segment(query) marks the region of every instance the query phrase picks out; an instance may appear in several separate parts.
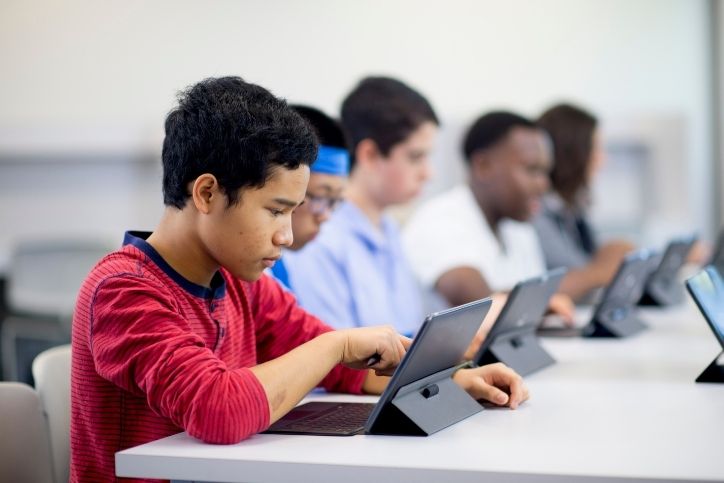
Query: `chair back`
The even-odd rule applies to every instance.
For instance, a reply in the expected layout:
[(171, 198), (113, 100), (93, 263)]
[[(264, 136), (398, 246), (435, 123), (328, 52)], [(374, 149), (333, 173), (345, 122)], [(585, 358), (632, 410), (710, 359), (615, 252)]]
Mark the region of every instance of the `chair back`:
[(23, 383), (9, 382), (0, 382), (0, 447), (0, 481), (18, 483), (45, 483), (53, 481), (53, 474), (47, 428), (38, 393), (31, 387)]
[(55, 483), (67, 482), (69, 478), (70, 444), (70, 382), (71, 348), (69, 344), (48, 349), (37, 356), (34, 360), (32, 366), (33, 377), (45, 416), (47, 420)]
[(107, 244), (94, 240), (27, 240), (17, 244), (11, 256), (7, 278), (7, 303), (12, 312), (16, 312), (52, 316), (70, 320), (80, 286), (90, 270), (110, 250)]

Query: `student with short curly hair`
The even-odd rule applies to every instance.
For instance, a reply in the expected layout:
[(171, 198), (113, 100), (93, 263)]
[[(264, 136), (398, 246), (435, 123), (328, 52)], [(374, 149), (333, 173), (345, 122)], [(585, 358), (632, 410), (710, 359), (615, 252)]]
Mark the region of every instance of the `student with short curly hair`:
[(550, 157), (542, 132), (527, 118), (508, 111), (494, 111), (481, 116), (469, 127), (462, 145), (467, 167), (467, 181), (426, 201), (413, 213), (405, 227), (403, 242), (417, 275), (426, 287), (439, 293), (449, 305), (459, 305), (497, 292), (510, 290), (518, 281), (541, 275), (545, 270), (545, 264), (535, 232), (528, 222), (537, 208), (540, 196), (547, 190)]
[[(540, 197), (547, 189), (550, 164), (550, 149), (544, 134), (531, 120), (510, 111), (493, 111), (480, 116), (469, 128), (462, 143), (467, 169), (467, 181), (424, 201), (410, 217), (403, 232), (403, 244), (416, 274), (430, 293), (439, 295), (447, 305), (454, 306), (510, 290), (520, 281), (542, 275), (545, 271), (545, 263), (535, 231), (528, 222), (538, 209)], [(558, 313), (570, 324), (574, 304), (566, 294), (556, 294), (550, 299), (549, 308)], [(489, 316), (477, 336), (482, 338), (494, 320)]]

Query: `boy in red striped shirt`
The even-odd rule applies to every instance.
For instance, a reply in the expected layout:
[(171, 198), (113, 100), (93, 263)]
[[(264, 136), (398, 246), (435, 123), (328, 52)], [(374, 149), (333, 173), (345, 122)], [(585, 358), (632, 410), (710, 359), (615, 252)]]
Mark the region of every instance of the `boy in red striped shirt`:
[[(319, 386), (331, 391), (379, 393), (410, 343), (388, 326), (335, 331), (298, 307), (293, 297), (262, 272), (278, 259), (281, 248), (292, 244), (291, 212), (303, 202), (309, 176), (309, 164), (316, 158), (317, 142), (309, 125), (283, 102), (264, 89), (234, 77), (204, 80), (181, 94), (179, 104), (166, 118), (163, 151), (164, 215), (153, 233), (127, 232), (122, 248), (99, 261), (81, 288), (73, 320), (71, 392), (71, 481), (115, 481), (114, 452), (183, 431), (209, 443), (235, 443), (265, 429), (296, 405), (312, 388)], [(528, 397), (518, 375), (501, 365), (496, 366), (459, 371), (454, 378), (473, 395), (514, 407)], [(363, 370), (372, 355), (378, 355), (373, 371)]]

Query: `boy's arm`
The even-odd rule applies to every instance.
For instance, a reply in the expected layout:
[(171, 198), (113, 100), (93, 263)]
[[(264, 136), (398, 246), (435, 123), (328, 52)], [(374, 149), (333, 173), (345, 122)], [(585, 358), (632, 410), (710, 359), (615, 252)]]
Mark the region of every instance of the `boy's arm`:
[(278, 358), (251, 368), (264, 388), (269, 402), (271, 423), (276, 421), (288, 412), (335, 366), (341, 363), (357, 369), (366, 368), (371, 357), (378, 354), (380, 361), (371, 366), (380, 373), (390, 374), (399, 363), (409, 345), (409, 340), (400, 336), (390, 327), (368, 327), (339, 331), (332, 331), (325, 333)]
[(479, 270), (470, 266), (461, 265), (450, 269), (441, 274), (435, 283), (435, 288), (446, 300), (452, 306), (456, 306), (471, 302), (491, 295), (492, 291), (484, 277)]
[(386, 387), (390, 380), (390, 376), (380, 376), (376, 375), (374, 371), (368, 371), (366, 376), (363, 382), (362, 389), (363, 393), (368, 394), (378, 395), (382, 393)]
[[(493, 309), (499, 310), (491, 310), (485, 320), (486, 322), (476, 336), (475, 343), (477, 348), (482, 341), (481, 336), (485, 336), (502, 308), (502, 304), (495, 302), (501, 299), (493, 294), (486, 280), (479, 270), (469, 266), (461, 266), (444, 272), (437, 281), (435, 286), (436, 290), (442, 294), (451, 306), (462, 305), (492, 295), (494, 299)], [(550, 299), (548, 305), (548, 311), (560, 316), (566, 325), (573, 324), (575, 306), (566, 293), (556, 293)]]
[(615, 275), (621, 263), (627, 254), (635, 249), (634, 245), (625, 241), (615, 241), (603, 245), (598, 250), (587, 265), (569, 270), (561, 282), (560, 291), (568, 295), (574, 300), (580, 300), (588, 294), (591, 290), (608, 285)]
[[(278, 358), (293, 349), (333, 329), (329, 326), (310, 314), (298, 305), (295, 297), (264, 275), (260, 280), (250, 285), (250, 295), (252, 309), (257, 329), (257, 348), (259, 361), (263, 362)], [(317, 385), (331, 392), (358, 393), (364, 392), (363, 383), (365, 372), (355, 371), (341, 365), (336, 365)]]
[(121, 388), (146, 398), (150, 407), (196, 438), (213, 443), (235, 443), (262, 430), (296, 404), (329, 370), (340, 362), (355, 368), (364, 368), (369, 357), (376, 353), (382, 358), (373, 368), (382, 371), (392, 370), (404, 353), (407, 342), (399, 337), (391, 328), (375, 328), (324, 334), (283, 356), (252, 368), (229, 369), (190, 328), (187, 321), (179, 316), (169, 300), (165, 300), (161, 291), (149, 286), (149, 282), (132, 276), (107, 279), (95, 293), (91, 331), (89, 341), (97, 373)]

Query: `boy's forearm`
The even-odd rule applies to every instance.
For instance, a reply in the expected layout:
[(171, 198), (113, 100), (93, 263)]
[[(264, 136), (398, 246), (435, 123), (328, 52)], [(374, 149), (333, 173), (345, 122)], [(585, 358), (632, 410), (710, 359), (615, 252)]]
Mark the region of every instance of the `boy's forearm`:
[(592, 290), (602, 285), (598, 272), (588, 266), (580, 269), (572, 269), (567, 273), (560, 284), (559, 291), (567, 295), (575, 301), (579, 301)]
[(386, 387), (389, 382), (390, 377), (386, 376), (377, 376), (374, 371), (369, 370), (367, 374), (363, 383), (362, 387), (362, 391), (367, 394), (372, 394), (377, 395), (382, 393)]
[(340, 332), (332, 331), (323, 334), (276, 359), (264, 363), (250, 368), (265, 389), (270, 411), (270, 423), (275, 422), (288, 412), (340, 362), (344, 347), (344, 337)]

